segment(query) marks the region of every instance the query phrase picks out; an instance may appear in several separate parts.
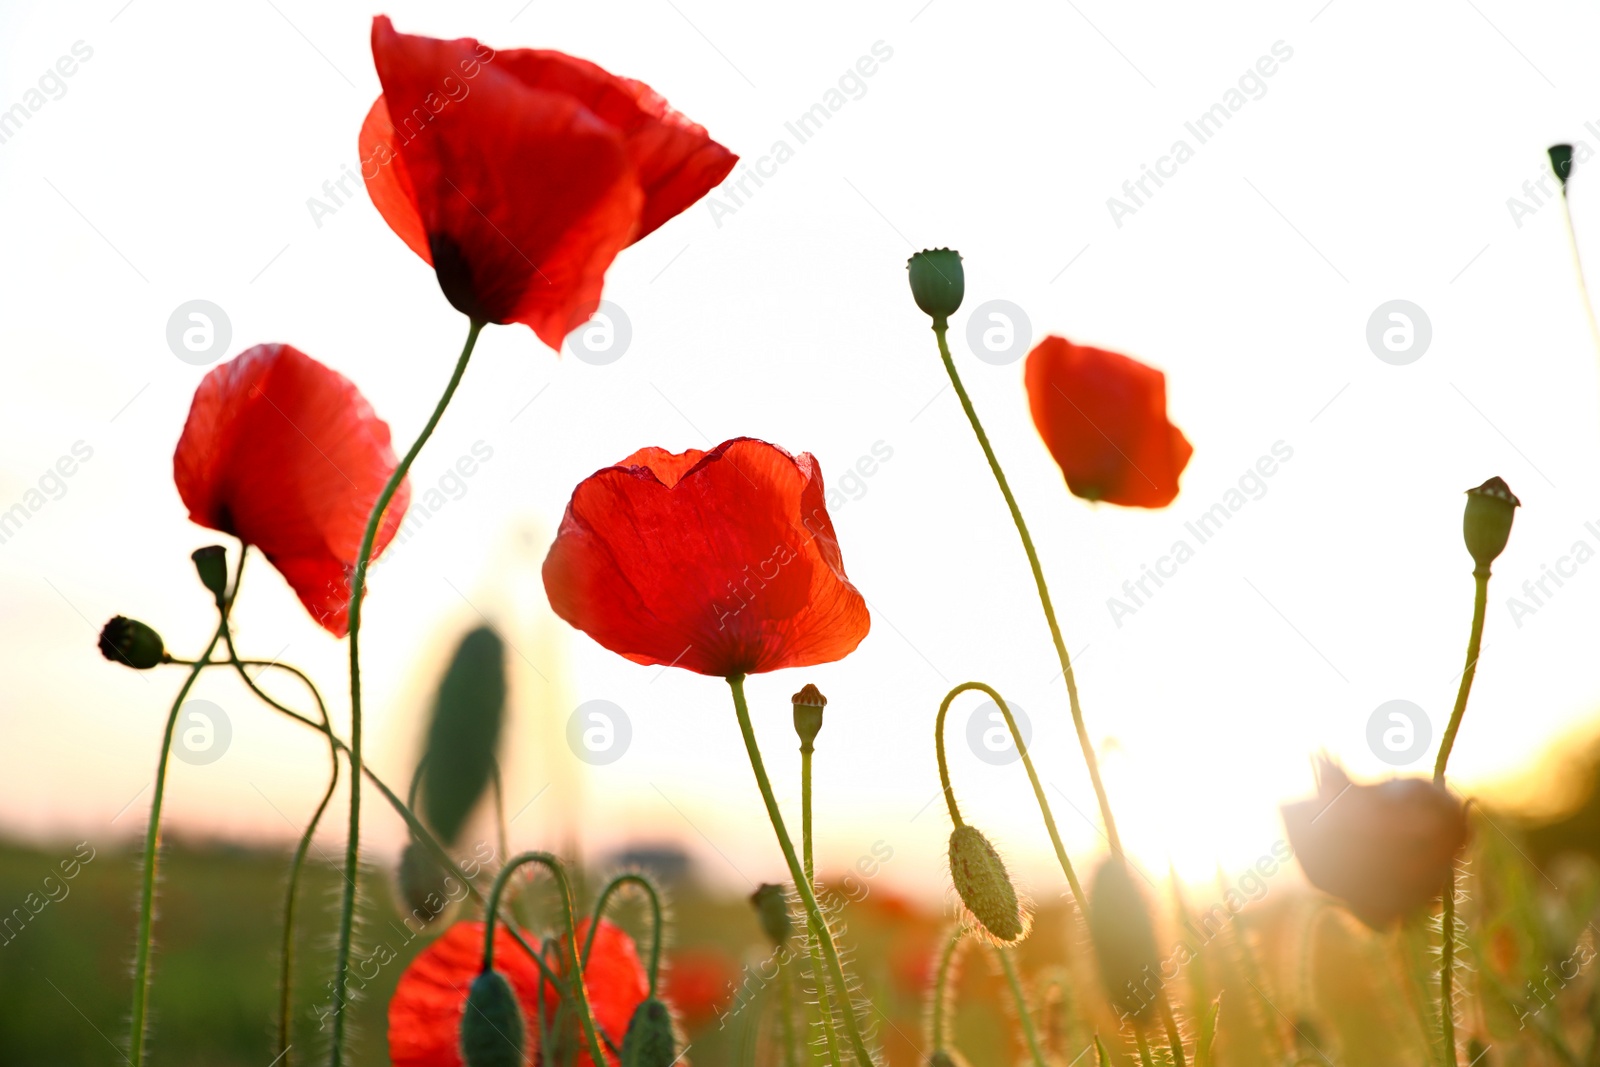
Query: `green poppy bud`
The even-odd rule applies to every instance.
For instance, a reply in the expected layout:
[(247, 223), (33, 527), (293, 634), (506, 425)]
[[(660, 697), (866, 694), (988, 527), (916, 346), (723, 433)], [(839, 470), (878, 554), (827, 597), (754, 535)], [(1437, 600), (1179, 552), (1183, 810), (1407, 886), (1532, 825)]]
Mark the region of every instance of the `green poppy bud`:
[(950, 838), (949, 861), (952, 880), (959, 895), (968, 910), (995, 941), (1008, 944), (1019, 941), (1027, 934), (1027, 920), (1002, 860), (987, 838), (973, 826), (963, 824), (955, 828)]
[(932, 317), (937, 325), (943, 323), (960, 307), (964, 294), (964, 273), (959, 253), (943, 248), (918, 252), (908, 262), (909, 281), (914, 298), (919, 308)]
[(399, 895), (409, 913), (407, 919), (414, 918), (424, 925), (431, 923), (446, 911), (450, 903), (448, 875), (444, 868), (420, 842), (412, 841), (402, 852), (396, 875)]
[(812, 684), (808, 684), (792, 696), (794, 727), (802, 742), (802, 751), (810, 751), (814, 740), (822, 726), (824, 709), (827, 703), (826, 697)]
[(515, 994), (506, 978), (495, 970), (485, 970), (472, 981), (459, 1032), (461, 1056), (465, 1067), (523, 1067), (526, 1029), (521, 1009)]
[(1465, 544), (1480, 570), (1487, 576), (1491, 564), (1505, 548), (1513, 522), (1515, 509), (1521, 504), (1503, 479), (1494, 476), (1478, 487), (1468, 490), (1463, 525)]
[(1153, 925), (1145, 901), (1124, 860), (1111, 856), (1098, 870), (1089, 892), (1087, 921), (1102, 980), (1108, 996), (1116, 1009), (1136, 1018), (1145, 1018), (1157, 1002), (1161, 983), (1158, 952)]
[(960, 1053), (953, 1050), (939, 1049), (932, 1053), (927, 1062), (927, 1067), (968, 1067), (968, 1062)]
[(163, 638), (147, 624), (118, 615), (112, 618), (103, 628), (97, 645), (105, 658), (138, 670), (152, 669), (167, 660)]
[(671, 1067), (677, 1060), (676, 1043), (669, 1011), (662, 1002), (652, 997), (641, 1002), (631, 1018), (623, 1043), (621, 1062), (623, 1067)]
[(1568, 179), (1572, 170), (1574, 150), (1572, 144), (1557, 144), (1549, 146), (1548, 153), (1552, 168), (1561, 183), (1563, 194), (1566, 190)]
[(191, 556), (202, 584), (212, 593), (220, 606), (225, 600), (228, 581), (226, 551), (224, 547), (219, 545), (210, 545), (196, 550)]
[(749, 899), (756, 910), (761, 927), (776, 947), (787, 943), (793, 934), (793, 920), (786, 894), (782, 886), (766, 883), (759, 886)]

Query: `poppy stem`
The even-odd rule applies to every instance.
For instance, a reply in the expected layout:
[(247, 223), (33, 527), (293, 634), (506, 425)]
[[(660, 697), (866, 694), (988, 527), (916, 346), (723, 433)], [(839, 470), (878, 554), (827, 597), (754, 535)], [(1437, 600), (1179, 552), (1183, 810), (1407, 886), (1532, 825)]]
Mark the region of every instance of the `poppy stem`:
[[(815, 885), (812, 824), (812, 758), (814, 751), (814, 740), (802, 735), (801, 754), (802, 841), (804, 873), (808, 885)], [(820, 945), (820, 936), (815, 929), (811, 927), (810, 950), (817, 982), (819, 1020), (831, 1061), (838, 1063), (840, 1059), (835, 1030), (835, 1017), (830, 989), (824, 974), (825, 962)], [(841, 999), (847, 995), (841, 990)]]
[[(759, 790), (791, 875), (807, 912), (813, 936), (823, 951), (828, 973), (841, 998), (840, 1010), (853, 1055), (859, 1067), (874, 1067), (875, 1061), (868, 1051), (854, 1012), (840, 957), (813, 891), (786, 827), (768, 776), (751, 721), (743, 687), (744, 675), (732, 675), (728, 679), (739, 725)], [(823, 983), (819, 974), (819, 989)]]
[(1046, 1067), (1046, 1061), (1028, 1003), (1010, 954), (1004, 947), (995, 944), (994, 951), (1000, 962), (1011, 993), (1013, 998), (1025, 1041), (1028, 1046), (1032, 1061), (1036, 1067)]
[(379, 528), (392, 500), (410, 468), (435, 429), (463, 377), (484, 322), (474, 319), (450, 380), (420, 434), (390, 476), (369, 515), (351, 581), (348, 620), (351, 712), (350, 758), (352, 779), (343, 888), (333, 993), (335, 1009), (331, 1047), (331, 1064), (336, 1067), (342, 1064), (346, 998), (359, 873), (360, 810), (362, 763), (362, 727), (359, 634), (365, 579)]
[(1592, 339), (1598, 352), (1600, 350), (1600, 326), (1597, 322), (1587, 283), (1565, 185), (1563, 185), (1561, 202), (1565, 228), (1582, 302)]
[(657, 993), (663, 934), (663, 911), (659, 893), (649, 879), (637, 873), (630, 872), (618, 875), (610, 880), (603, 888), (597, 899), (590, 928), (585, 939), (582, 952), (582, 962), (586, 969), (599, 929), (599, 925), (610, 897), (625, 885), (635, 885), (644, 891), (651, 905), (653, 925), (649, 961), (649, 998), (655, 998)]
[[(298, 887), (306, 856), (322, 819), (333, 798), (339, 781), (339, 749), (332, 736), (331, 720), (319, 689), (306, 677), (305, 681), (316, 703), (323, 730), (329, 736), (330, 774), (327, 788), (300, 838), (291, 863), (283, 910), (282, 939), (280, 952), (279, 1005), (276, 1054), (286, 1067), (290, 1067), (292, 1004), (292, 980)], [(230, 626), (224, 628), (223, 635), (230, 662), (238, 662)], [(249, 546), (240, 542), (241, 565)], [(252, 679), (245, 675), (246, 681), (255, 689)]]
[(945, 726), (948, 710), (956, 697), (966, 691), (979, 691), (988, 695), (1004, 715), (1014, 743), (1020, 755), (1034, 792), (1058, 861), (1066, 878), (1078, 908), (1086, 914), (1087, 900), (1061, 839), (1046, 795), (1012, 712), (998, 692), (986, 684), (976, 681), (963, 683), (950, 690), (941, 703), (935, 725), (936, 748), (941, 780), (950, 813), (956, 828), (962, 825), (949, 775), (945, 745)]
[(948, 324), (945, 318), (936, 318), (933, 327), (944, 366), (1006, 503), (1025, 550), (1066, 684), (1074, 726), (1097, 799), (1108, 842), (1113, 853), (1121, 857), (1123, 849), (1100, 772), (1097, 758), (1086, 728), (1074, 673), (1035, 546), (1010, 486), (954, 364), (946, 338)]
[(220, 604), (218, 626), (205, 650), (194, 662), (168, 713), (158, 762), (142, 860), (143, 881), (141, 891), (134, 974), (129, 1063), (131, 1067), (142, 1067), (145, 1047), (155, 887), (159, 860), (160, 827), (165, 788), (165, 779), (176, 723), (185, 699), (228, 628), (228, 615), (237, 593), (246, 555), (241, 552), (235, 575), (232, 595)]
[(1444, 784), (1446, 767), (1463, 718), (1479, 659), (1487, 604), (1487, 586), (1490, 575), (1487, 569), (1474, 569), (1475, 587), (1474, 610), (1466, 658), (1454, 707), (1438, 753), (1434, 770), (1434, 781), (1439, 784)]
[(948, 939), (940, 957), (934, 981), (930, 1014), (930, 1035), (931, 1043), (936, 1051), (947, 1049), (945, 1019), (951, 996), (950, 983), (958, 950), (970, 928), (962, 924), (958, 924)]
[(610, 1063), (601, 1050), (583, 976), (588, 954), (580, 956), (576, 940), (576, 923), (569, 881), (564, 867), (559, 859), (551, 853), (543, 851), (528, 851), (511, 858), (498, 874), (490, 893), (485, 914), (485, 943), (482, 964), (484, 973), (493, 967), (494, 931), (500, 897), (510, 876), (518, 867), (530, 863), (542, 865), (550, 871), (558, 884), (565, 921), (565, 949), (574, 963), (574, 979), (570, 984), (590, 1056), (596, 1065)]

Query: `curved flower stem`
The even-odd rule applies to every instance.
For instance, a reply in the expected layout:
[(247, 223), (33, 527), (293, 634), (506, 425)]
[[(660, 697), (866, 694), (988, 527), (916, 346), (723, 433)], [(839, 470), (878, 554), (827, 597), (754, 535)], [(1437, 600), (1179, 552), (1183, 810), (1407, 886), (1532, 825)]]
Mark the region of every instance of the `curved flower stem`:
[[(1475, 590), (1474, 608), (1466, 659), (1454, 707), (1435, 763), (1434, 782), (1444, 788), (1446, 767), (1463, 718), (1479, 659), (1486, 611), (1488, 581), (1491, 574), (1486, 566), (1474, 569)], [(1454, 1029), (1453, 1005), (1455, 872), (1452, 858), (1449, 882), (1443, 895), (1442, 913), (1440, 973), (1440, 1020), (1441, 1040), (1445, 1062), (1452, 1067), (1457, 1063)]]
[(602, 1053), (586, 990), (584, 975), (587, 958), (579, 955), (575, 932), (576, 925), (569, 881), (562, 862), (550, 852), (529, 850), (510, 859), (498, 874), (491, 890), (485, 915), (485, 942), (482, 971), (492, 970), (496, 914), (503, 889), (511, 874), (523, 864), (536, 863), (545, 867), (553, 874), (560, 891), (566, 927), (565, 948), (574, 966), (574, 980), (571, 984), (583, 1032), (594, 1064), (605, 1064), (610, 1062)]
[[(337, 750), (348, 753), (348, 745), (335, 734), (299, 712), (284, 705), (261, 689), (244, 669), (251, 666), (283, 670), (299, 679), (320, 702), (321, 696), (314, 682), (300, 669), (284, 662), (234, 658), (229, 661), (211, 661), (200, 666), (232, 666), (248, 687), (263, 703), (298, 723), (327, 736)], [(414, 839), (424, 844), (445, 870), (459, 879), (472, 899), (482, 903), (484, 896), (436, 838), (389, 786), (367, 765), (361, 769), (367, 781), (376, 787), (407, 826)], [(551, 970), (541, 954), (530, 945), (508, 916), (503, 916), (509, 933), (539, 969), (543, 978), (564, 992), (566, 984)]]
[(1039, 558), (1017, 502), (955, 366), (946, 339), (947, 319), (935, 319), (933, 327), (944, 366), (1005, 500), (1026, 553), (1066, 684), (1072, 718), (1082, 752), (1098, 802), (1108, 842), (1114, 854), (1121, 856), (1123, 849), (1100, 772), (1097, 758), (1086, 728), (1074, 673), (1052, 602)]
[(984, 683), (972, 681), (960, 684), (950, 690), (941, 703), (935, 725), (936, 749), (941, 781), (950, 815), (955, 826), (963, 826), (949, 773), (944, 738), (946, 717), (953, 700), (963, 692), (975, 690), (987, 694), (1002, 711), (1029, 778), (1059, 863), (1067, 879), (1075, 901), (1081, 911), (1087, 908), (1087, 900), (1063, 844), (1043, 788), (1014, 717), (1007, 704), (997, 691)]
[[(728, 676), (738, 721), (757, 784), (791, 876), (802, 899), (814, 936), (822, 948), (828, 973), (841, 998), (840, 1012), (853, 1055), (859, 1067), (873, 1067), (874, 1061), (868, 1051), (852, 1005), (840, 957), (813, 891), (787, 830), (767, 773), (753, 729), (743, 688), (744, 675)], [(818, 975), (820, 988), (823, 976)]]
[[(819, 1022), (823, 1031), (830, 1060), (834, 1063), (841, 1063), (835, 1031), (835, 1016), (829, 986), (824, 974), (825, 962), (820, 945), (821, 937), (817, 929), (808, 922), (811, 933), (810, 951), (817, 980)], [(815, 885), (815, 869), (813, 848), (812, 763), (814, 742), (803, 737), (800, 750), (801, 758), (802, 836), (803, 867), (808, 885)], [(841, 999), (848, 1000), (847, 992), (840, 990)]]
[(1023, 1034), (1035, 1067), (1046, 1067), (1046, 1061), (1026, 998), (1009, 952), (1003, 946), (995, 945), (994, 950), (1000, 961), (1015, 1004)]
[(484, 323), (472, 319), (467, 338), (448, 383), (435, 408), (416, 440), (392, 473), (370, 512), (351, 580), (348, 619), (351, 709), (351, 732), (349, 755), (352, 771), (344, 880), (335, 969), (333, 998), (336, 1010), (331, 1045), (331, 1064), (336, 1067), (342, 1063), (346, 994), (359, 874), (360, 813), (362, 758), (362, 722), (359, 635), (365, 580), (379, 527), (391, 502), (414, 461), (433, 432), (458, 387)]
[(610, 897), (625, 885), (635, 885), (644, 891), (650, 902), (652, 913), (652, 934), (649, 961), (649, 998), (655, 998), (657, 993), (663, 934), (663, 909), (657, 889), (646, 877), (635, 873), (624, 873), (612, 878), (603, 888), (596, 901), (592, 921), (586, 936), (581, 955), (582, 965), (586, 969), (598, 932), (600, 922)]
[(167, 716), (154, 784), (154, 789), (143, 854), (143, 874), (135, 955), (129, 1063), (131, 1067), (143, 1067), (147, 1020), (152, 929), (154, 918), (154, 896), (159, 856), (160, 827), (165, 788), (165, 778), (176, 722), (184, 701), (228, 627), (228, 614), (237, 595), (246, 555), (241, 551), (234, 578), (232, 595), (220, 603), (218, 626), (204, 652), (193, 662), (189, 673), (173, 702)]
[(970, 928), (964, 925), (957, 925), (949, 938), (941, 954), (935, 975), (930, 1016), (930, 1038), (935, 1051), (947, 1050), (945, 1019), (950, 997), (949, 985), (959, 947)]

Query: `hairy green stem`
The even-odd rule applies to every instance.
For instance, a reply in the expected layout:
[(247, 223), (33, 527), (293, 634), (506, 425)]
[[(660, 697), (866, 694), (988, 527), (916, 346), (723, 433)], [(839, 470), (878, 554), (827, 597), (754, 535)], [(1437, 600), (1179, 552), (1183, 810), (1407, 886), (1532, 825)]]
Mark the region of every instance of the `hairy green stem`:
[(958, 924), (944, 946), (937, 966), (933, 988), (930, 1016), (931, 1043), (936, 1051), (947, 1049), (945, 1019), (950, 994), (949, 985), (958, 949), (970, 928), (962, 924)]
[(389, 506), (409, 470), (439, 422), (460, 383), (484, 323), (472, 319), (467, 339), (446, 387), (420, 434), (392, 473), (370, 512), (351, 580), (348, 620), (351, 712), (349, 758), (352, 766), (345, 872), (336, 957), (333, 996), (336, 1011), (331, 1044), (331, 1064), (336, 1067), (342, 1064), (345, 1026), (345, 1005), (359, 874), (360, 813), (362, 758), (362, 721), (359, 634), (366, 576), (379, 529)]
[[(824, 973), (825, 962), (820, 945), (820, 933), (808, 922), (810, 950), (817, 981), (819, 1020), (831, 1063), (841, 1063), (835, 1030), (835, 1016), (829, 986)], [(815, 870), (813, 846), (812, 765), (814, 741), (802, 737), (801, 752), (802, 840), (804, 873), (808, 884), (815, 883)], [(848, 992), (840, 990), (842, 1001), (848, 1002)]]
[[(808, 916), (813, 935), (821, 946), (827, 967), (827, 975), (840, 993), (841, 1001), (839, 1015), (843, 1021), (852, 1053), (859, 1067), (873, 1067), (874, 1061), (868, 1050), (851, 1002), (841, 960), (812, 888), (786, 827), (767, 773), (750, 717), (743, 688), (744, 675), (733, 675), (728, 678), (739, 726), (758, 787), (779, 844)], [(820, 988), (823, 976), (818, 975)]]
[(1070, 709), (1079, 743), (1097, 799), (1108, 842), (1114, 854), (1122, 855), (1122, 845), (1099, 769), (1098, 760), (1088, 734), (1082, 711), (1074, 673), (1037, 552), (1017, 502), (955, 366), (946, 340), (947, 320), (938, 317), (933, 324), (941, 357), (949, 377), (1007, 505), (1028, 559), (1068, 692)]
[(979, 691), (989, 696), (1003, 714), (1030, 781), (1057, 858), (1080, 911), (1087, 908), (1086, 897), (1065, 849), (1044, 790), (1016, 721), (1008, 705), (996, 690), (984, 683), (974, 681), (960, 684), (949, 691), (941, 703), (936, 719), (935, 732), (937, 761), (945, 798), (953, 824), (958, 827), (963, 825), (948, 769), (945, 744), (945, 724), (949, 708), (956, 697), (966, 691)]
[(1001, 964), (1014, 1001), (1025, 1040), (1035, 1067), (1046, 1067), (1046, 1059), (1037, 1034), (1032, 1015), (1010, 954), (1004, 947), (995, 944), (994, 950)]
[(611, 896), (625, 885), (634, 885), (644, 891), (650, 903), (652, 914), (652, 933), (649, 956), (649, 997), (654, 998), (657, 993), (663, 936), (663, 910), (659, 894), (655, 886), (644, 876), (631, 872), (617, 875), (606, 884), (597, 898), (590, 927), (585, 938), (581, 956), (583, 967), (587, 967), (590, 956), (606, 906)]
[(562, 902), (566, 936), (564, 948), (573, 963), (574, 974), (571, 986), (581, 1025), (593, 1063), (597, 1065), (610, 1063), (602, 1053), (586, 989), (585, 974), (587, 955), (580, 956), (576, 939), (576, 923), (569, 881), (564, 867), (558, 858), (546, 851), (528, 851), (520, 854), (508, 861), (498, 874), (491, 890), (485, 916), (485, 942), (481, 969), (486, 972), (492, 969), (496, 915), (503, 888), (513, 872), (523, 864), (534, 863), (546, 867), (556, 880)]

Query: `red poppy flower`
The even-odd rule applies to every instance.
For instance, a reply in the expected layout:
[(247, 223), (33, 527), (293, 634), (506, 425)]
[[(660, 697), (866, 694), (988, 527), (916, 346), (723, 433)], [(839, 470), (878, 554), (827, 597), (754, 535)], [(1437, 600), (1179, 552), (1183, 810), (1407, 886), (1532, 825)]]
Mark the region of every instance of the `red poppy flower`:
[(1319, 769), (1318, 797), (1283, 806), (1282, 813), (1291, 844), (1310, 883), (1343, 901), (1358, 918), (1375, 929), (1386, 927), (1400, 917), (1424, 908), (1443, 893), (1455, 856), (1468, 839), (1468, 825), (1463, 804), (1444, 786), (1423, 778), (1392, 778), (1375, 785), (1354, 785), (1340, 766), (1324, 759)]
[(1126, 506), (1157, 508), (1167, 506), (1178, 495), (1178, 479), (1194, 450), (1182, 433), (1167, 420), (1164, 374), (1121, 354), (1074, 344), (1058, 336), (1048, 336), (1028, 355), (1025, 377), (1033, 421), (1050, 452), (1062, 470), (1073, 495)]
[[(401, 976), (388, 1010), (390, 1060), (393, 1067), (463, 1067), (459, 1047), (459, 1028), (471, 983), (481, 970), (484, 930), (481, 922), (457, 922), (414, 959)], [(607, 920), (602, 920), (585, 973), (586, 989), (597, 1027), (620, 1048), (635, 1009), (648, 995), (648, 979), (631, 937)], [(494, 968), (506, 977), (521, 1004), (534, 1064), (539, 1064), (539, 969), (502, 926), (497, 926)], [(553, 1019), (560, 999), (553, 986), (545, 983), (545, 1017)], [(578, 1067), (595, 1067), (580, 1040), (577, 1061)], [(581, 948), (587, 933), (589, 920), (579, 921), (576, 938)], [(607, 1051), (608, 1067), (618, 1061)], [(562, 1040), (577, 1040), (576, 1030)]]
[[(351, 577), (370, 512), (397, 463), (388, 428), (351, 381), (289, 345), (259, 345), (208, 372), (198, 388), (174, 456), (174, 479), (193, 522), (236, 536), (259, 549), (284, 576), (316, 621), (338, 637), (347, 633)], [(374, 558), (390, 542), (409, 504), (409, 486), (403, 482), (393, 498), (376, 536)]]
[(715, 1019), (733, 998), (733, 988), (740, 978), (740, 969), (726, 953), (713, 949), (686, 949), (673, 953), (665, 970), (664, 981), (666, 997), (677, 1010), (685, 1026), (692, 1031)]
[(372, 52), (383, 90), (359, 133), (362, 173), (373, 202), (393, 230), (434, 269), (445, 295), (457, 309), (480, 321), (527, 324), (553, 349), (598, 308), (604, 272), (619, 251), (693, 204), (727, 175), (738, 159), (641, 82), (615, 76), (591, 63), (550, 50), (495, 51), (471, 39), (443, 40), (400, 34), (380, 15), (372, 26)]
[(693, 449), (679, 455), (648, 447), (584, 480), (575, 490), (542, 571), (547, 593), (556, 613), (607, 648), (641, 664), (676, 665), (707, 675), (726, 677), (829, 662), (849, 654), (865, 636), (871, 624), (864, 599), (847, 578), (832, 523), (825, 506), (822, 472), (811, 454), (794, 455), (757, 439), (737, 438), (706, 452)]

